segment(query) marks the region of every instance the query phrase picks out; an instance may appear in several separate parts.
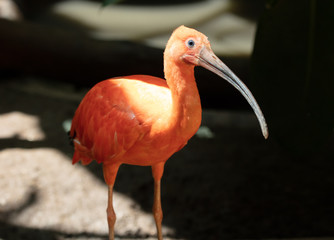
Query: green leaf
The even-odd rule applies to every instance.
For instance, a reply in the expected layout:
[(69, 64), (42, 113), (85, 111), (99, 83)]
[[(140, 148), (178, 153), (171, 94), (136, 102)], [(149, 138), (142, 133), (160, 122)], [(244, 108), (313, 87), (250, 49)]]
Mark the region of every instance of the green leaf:
[(279, 0), (266, 0), (266, 6), (267, 8), (271, 8), (275, 6)]
[(122, 1), (123, 0), (103, 0), (102, 5), (102, 7), (105, 7), (111, 4), (116, 4)]
[(300, 155), (315, 152), (324, 145), (333, 134), (334, 120), (334, 0), (278, 0), (274, 6), (266, 11), (260, 20), (258, 26), (252, 59), (252, 79), (254, 86), (254, 92), (266, 117), (271, 135), (284, 147)]

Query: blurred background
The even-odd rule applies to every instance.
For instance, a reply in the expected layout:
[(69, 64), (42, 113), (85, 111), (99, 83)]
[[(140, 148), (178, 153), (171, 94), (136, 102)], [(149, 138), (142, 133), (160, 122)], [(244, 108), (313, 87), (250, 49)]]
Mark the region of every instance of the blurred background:
[[(163, 49), (172, 31), (181, 24), (195, 28), (208, 36), (213, 50), (250, 88), (262, 109), (269, 125), (269, 140), (264, 140), (254, 114), (242, 96), (229, 84), (205, 69), (196, 68), (195, 73), (203, 108), (203, 120), (201, 128), (184, 149), (167, 161), (162, 181), (163, 233), (169, 239), (334, 239), (334, 207), (331, 195), (334, 188), (333, 162), (334, 158), (334, 2), (330, 0), (178, 0), (90, 0), (71, 0), (67, 1), (47, 0), (0, 0), (0, 239), (107, 239), (107, 222), (106, 218), (107, 190), (99, 163), (85, 166), (71, 164), (73, 150), (67, 138), (67, 133), (73, 113), (86, 92), (96, 83), (111, 77), (135, 74), (144, 74), (163, 77)], [(115, 187), (116, 235), (117, 239), (154, 239), (156, 230), (151, 212), (153, 200), (153, 183), (150, 167), (124, 166), (120, 168)]]

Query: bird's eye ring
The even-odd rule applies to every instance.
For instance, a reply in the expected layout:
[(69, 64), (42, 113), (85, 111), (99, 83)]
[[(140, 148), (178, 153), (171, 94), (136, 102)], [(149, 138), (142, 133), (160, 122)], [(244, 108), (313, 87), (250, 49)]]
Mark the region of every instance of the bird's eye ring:
[(186, 42), (187, 47), (189, 48), (193, 48), (195, 45), (195, 41), (192, 39), (188, 39)]

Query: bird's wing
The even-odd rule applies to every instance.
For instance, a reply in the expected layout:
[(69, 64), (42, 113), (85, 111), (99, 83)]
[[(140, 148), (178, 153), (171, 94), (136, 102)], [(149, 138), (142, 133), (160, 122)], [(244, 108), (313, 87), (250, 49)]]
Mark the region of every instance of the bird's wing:
[(124, 93), (119, 80), (107, 80), (99, 83), (92, 88), (86, 95), (80, 104), (73, 119), (70, 133), (74, 140), (75, 148), (76, 152), (72, 162), (81, 160), (85, 163), (89, 163), (90, 159), (94, 159), (98, 162), (110, 161), (126, 152), (130, 148), (150, 130), (138, 119), (128, 103), (127, 97)]

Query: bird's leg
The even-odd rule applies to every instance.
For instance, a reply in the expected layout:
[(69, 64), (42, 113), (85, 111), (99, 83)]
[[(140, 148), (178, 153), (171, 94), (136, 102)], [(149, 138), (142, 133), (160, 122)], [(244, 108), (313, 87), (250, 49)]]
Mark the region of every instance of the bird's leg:
[(109, 240), (114, 240), (114, 226), (116, 221), (116, 217), (113, 206), (113, 189), (115, 181), (116, 176), (120, 165), (118, 164), (104, 164), (103, 167), (103, 171), (105, 180), (108, 185), (108, 201), (107, 212), (107, 216), (109, 231)]
[(113, 185), (108, 185), (108, 201), (107, 212), (107, 216), (109, 231), (109, 240), (114, 240), (114, 226), (116, 221), (116, 217), (113, 206)]
[(155, 220), (157, 231), (157, 235), (159, 240), (162, 240), (162, 228), (161, 226), (162, 222), (163, 214), (161, 206), (160, 187), (161, 180), (154, 180), (154, 198), (153, 209), (153, 213)]
[(162, 225), (163, 214), (161, 204), (161, 180), (163, 173), (164, 167), (164, 163), (159, 163), (157, 164), (152, 166), (152, 172), (154, 180), (154, 200), (153, 207), (152, 209), (155, 220), (157, 231), (158, 240), (162, 240), (162, 230), (161, 223)]

